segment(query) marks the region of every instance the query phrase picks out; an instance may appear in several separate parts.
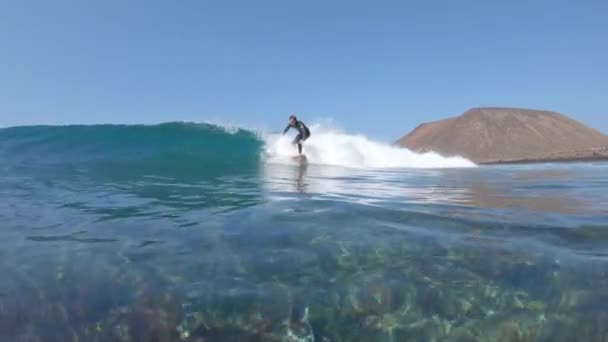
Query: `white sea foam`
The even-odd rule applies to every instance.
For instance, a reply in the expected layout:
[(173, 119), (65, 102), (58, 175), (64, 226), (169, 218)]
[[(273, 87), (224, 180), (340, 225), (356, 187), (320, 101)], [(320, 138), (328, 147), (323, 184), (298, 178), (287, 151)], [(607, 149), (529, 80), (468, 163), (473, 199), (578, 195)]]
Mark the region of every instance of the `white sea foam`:
[[(304, 143), (303, 151), (307, 158), (308, 163), (338, 166), (353, 168), (450, 168), (475, 167), (474, 163), (462, 157), (445, 157), (433, 152), (427, 153), (416, 153), (404, 148), (373, 141), (362, 135), (352, 135), (343, 133), (333, 128), (328, 128), (323, 125), (311, 125), (311, 137)], [(268, 163), (294, 163), (293, 156), (297, 155), (297, 147), (291, 145), (292, 135), (271, 134), (262, 136), (265, 143), (265, 158)]]

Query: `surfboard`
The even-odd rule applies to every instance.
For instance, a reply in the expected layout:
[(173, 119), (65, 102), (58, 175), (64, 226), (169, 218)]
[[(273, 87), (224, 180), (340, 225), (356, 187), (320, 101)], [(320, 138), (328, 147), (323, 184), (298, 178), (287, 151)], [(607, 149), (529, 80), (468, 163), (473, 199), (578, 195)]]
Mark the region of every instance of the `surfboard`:
[(307, 162), (307, 157), (303, 154), (301, 155), (297, 155), (292, 157), (293, 160), (298, 161), (301, 163)]

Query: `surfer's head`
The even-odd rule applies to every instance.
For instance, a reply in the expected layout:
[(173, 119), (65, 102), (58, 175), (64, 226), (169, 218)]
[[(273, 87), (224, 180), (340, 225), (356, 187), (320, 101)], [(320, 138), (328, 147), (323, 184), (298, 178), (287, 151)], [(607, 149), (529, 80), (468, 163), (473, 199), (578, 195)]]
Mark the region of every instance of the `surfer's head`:
[(289, 122), (292, 124), (295, 124), (297, 121), (297, 119), (295, 115), (291, 115), (289, 118)]

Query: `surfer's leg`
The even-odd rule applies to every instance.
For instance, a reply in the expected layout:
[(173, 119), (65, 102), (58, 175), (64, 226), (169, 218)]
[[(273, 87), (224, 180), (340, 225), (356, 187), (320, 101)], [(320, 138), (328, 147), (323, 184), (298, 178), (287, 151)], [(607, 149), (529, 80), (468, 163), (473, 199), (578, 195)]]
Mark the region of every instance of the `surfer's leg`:
[(302, 134), (298, 134), (294, 139), (292, 142), (292, 145), (295, 145), (300, 143), (302, 139)]
[(306, 134), (302, 137), (301, 137), (300, 141), (298, 143), (299, 152), (301, 155), (302, 151), (302, 143), (308, 139), (310, 135), (311, 134)]
[(298, 134), (295, 138), (292, 143), (293, 145), (297, 145), (298, 147), (299, 154), (303, 153), (302, 152), (302, 142), (308, 137), (301, 134)]
[(303, 139), (301, 138), (303, 138), (302, 134), (298, 134), (294, 140), (292, 144), (296, 145), (297, 143), (299, 154), (301, 154), (302, 150), (302, 145), (301, 143)]

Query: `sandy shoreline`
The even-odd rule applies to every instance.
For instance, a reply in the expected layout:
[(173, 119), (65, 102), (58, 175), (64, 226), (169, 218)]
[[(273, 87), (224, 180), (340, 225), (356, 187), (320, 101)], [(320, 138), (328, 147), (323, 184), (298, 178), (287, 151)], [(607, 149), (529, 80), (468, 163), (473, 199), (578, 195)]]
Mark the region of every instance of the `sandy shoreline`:
[(590, 151), (585, 151), (567, 152), (545, 156), (532, 157), (502, 160), (501, 159), (495, 160), (480, 161), (476, 164), (483, 165), (512, 164), (544, 163), (553, 162), (578, 162), (601, 161), (608, 161), (608, 147), (603, 147), (594, 149)]

